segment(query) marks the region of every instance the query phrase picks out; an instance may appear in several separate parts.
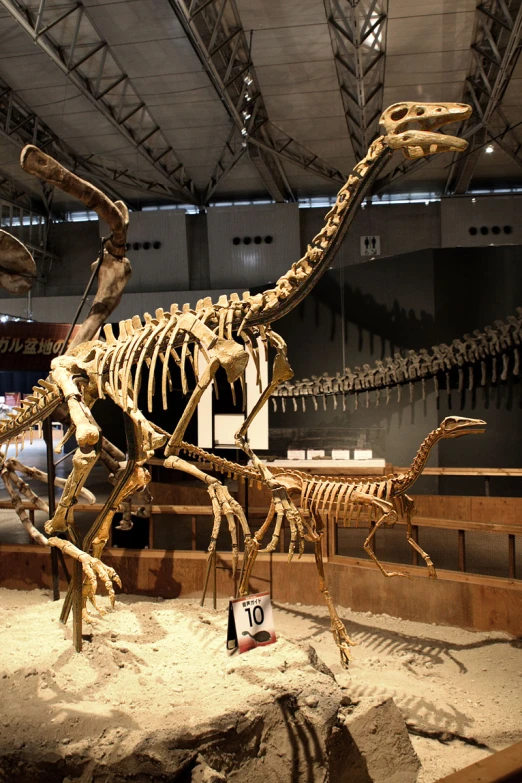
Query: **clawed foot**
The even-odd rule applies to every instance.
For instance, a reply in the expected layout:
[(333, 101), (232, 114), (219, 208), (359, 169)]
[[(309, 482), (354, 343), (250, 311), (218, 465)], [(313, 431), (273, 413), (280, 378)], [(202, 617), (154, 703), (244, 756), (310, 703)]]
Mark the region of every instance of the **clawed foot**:
[(437, 573), (432, 561), (428, 556), (425, 560), (426, 560), (427, 570), (428, 568), (428, 574), (429, 578), (436, 579), (437, 577)]
[(401, 572), (389, 572), (387, 571), (383, 568), (381, 568), (383, 575), (388, 578), (397, 577), (401, 577), (409, 579), (411, 579), (411, 575), (407, 573)]
[(315, 542), (319, 540), (320, 536), (312, 529), (308, 527), (308, 533), (305, 529), (305, 524), (301, 515), (295, 505), (290, 498), (287, 491), (284, 487), (271, 487), (272, 497), (272, 507), (271, 512), (263, 529), (275, 514), (276, 519), (273, 536), (268, 545), (259, 552), (268, 553), (274, 551), (278, 543), (283, 523), (285, 519), (288, 521), (290, 532), (290, 541), (288, 553), (288, 562), (291, 561), (295, 552), (296, 545), (298, 545), (299, 559), (304, 552), (304, 543), (306, 539)]
[(335, 642), (339, 649), (342, 667), (348, 670), (351, 659), (351, 653), (350, 648), (358, 643), (352, 641), (348, 635), (343, 623), (338, 627), (331, 627)]
[(208, 490), (211, 500), (214, 516), (214, 525), (210, 542), (208, 549), (209, 557), (209, 563), (216, 549), (217, 538), (219, 534), (220, 527), (223, 516), (227, 519), (231, 539), (232, 559), (232, 575), (236, 576), (239, 557), (236, 523), (237, 518), (243, 530), (246, 553), (250, 549), (251, 543), (251, 535), (245, 515), (240, 505), (230, 494), (227, 488), (217, 481), (208, 485)]
[[(81, 563), (86, 580), (83, 590), (84, 601), (89, 599), (99, 614), (103, 616), (107, 612), (97, 605), (96, 599), (97, 579), (100, 578), (103, 582), (107, 591), (112, 608), (115, 602), (115, 594), (113, 586), (113, 581), (121, 588), (122, 584), (119, 576), (113, 568), (104, 564), (101, 560), (90, 555), (75, 546), (72, 542), (54, 537), (48, 539), (48, 544), (62, 550), (63, 553), (70, 556)], [(90, 623), (91, 619), (84, 608), (84, 618)]]

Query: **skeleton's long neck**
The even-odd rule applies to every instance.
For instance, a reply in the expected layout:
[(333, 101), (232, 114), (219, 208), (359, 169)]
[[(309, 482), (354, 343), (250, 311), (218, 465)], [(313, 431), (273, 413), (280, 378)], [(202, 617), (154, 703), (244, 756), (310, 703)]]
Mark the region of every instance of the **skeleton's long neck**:
[(331, 266), (333, 259), (361, 203), (372, 184), (392, 154), (385, 137), (380, 137), (372, 143), (365, 158), (355, 166), (347, 181), (338, 193), (336, 203), (326, 216), (325, 226), (308, 247), (307, 252), (298, 262), (294, 263), (289, 271), (278, 280), (274, 288), (264, 292), (262, 308), (248, 319), (250, 324), (257, 325), (274, 321), (285, 315), (291, 310), (306, 296), (326, 270)]
[(394, 484), (402, 493), (408, 490), (420, 476), (426, 464), (432, 448), (443, 436), (441, 429), (437, 428), (429, 434), (421, 444), (409, 470), (403, 474), (394, 479)]

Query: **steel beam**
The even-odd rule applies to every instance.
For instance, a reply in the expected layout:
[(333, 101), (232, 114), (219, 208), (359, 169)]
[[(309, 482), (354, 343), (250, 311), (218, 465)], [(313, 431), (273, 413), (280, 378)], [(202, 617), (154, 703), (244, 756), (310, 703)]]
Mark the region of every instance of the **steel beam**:
[(118, 190), (118, 185), (165, 198), (179, 200), (180, 192), (161, 181), (150, 181), (138, 176), (128, 169), (118, 169), (107, 164), (100, 158), (93, 156), (85, 157), (77, 154), (70, 145), (60, 139), (40, 117), (0, 78), (0, 135), (18, 147), (31, 143), (50, 154), (78, 174), (87, 176), (113, 199), (127, 201)]
[(44, 208), (41, 204), (37, 207), (33, 209), (33, 197), (29, 193), (22, 189), (17, 185), (8, 177), (0, 171), (0, 202), (6, 203), (10, 206), (30, 210), (41, 216), (45, 216)]
[[(446, 195), (467, 192), (475, 166), (480, 157), (480, 149), (484, 144), (483, 130), (491, 140), (496, 138), (496, 143), (509, 154), (518, 165), (522, 166), (522, 151), (518, 133), (511, 129), (502, 109), (502, 100), (521, 51), (522, 15), (522, 3), (518, 0), (485, 0), (476, 7), (474, 36), (471, 46), (472, 62), (464, 87), (462, 102), (470, 103), (474, 109), (474, 118), (454, 134), (471, 141), (470, 148), (464, 155), (455, 155), (450, 168), (444, 191)], [(380, 192), (398, 180), (428, 163), (430, 159), (426, 158), (415, 162), (405, 161), (376, 182), (374, 192)]]
[(135, 149), (153, 166), (170, 185), (169, 197), (199, 205), (201, 199), (198, 191), (154, 117), (113, 55), (109, 46), (91, 22), (87, 11), (79, 0), (64, 0), (58, 6), (50, 0), (40, 0), (37, 14), (28, 5), (20, 0), (0, 0), (1, 4), (52, 61), (125, 139)]
[(472, 67), (466, 81), (465, 101), (473, 104), (477, 120), (461, 134), (470, 140), (470, 149), (464, 157), (454, 156), (454, 164), (450, 169), (445, 188), (445, 194), (463, 194), (468, 190), (474, 171), (488, 138), (500, 137), (495, 142), (522, 168), (521, 145), (517, 133), (511, 129), (502, 109), (501, 102), (520, 53), (522, 26), (522, 5), (519, 1), (507, 3), (503, 0), (487, 0), (476, 7), (476, 33), (471, 47), (473, 58)]
[(288, 162), (338, 184), (344, 183), (345, 178), (341, 172), (320, 158), (292, 137), (270, 122), (251, 56), (250, 45), (242, 25), (235, 0), (168, 0), (231, 119), (235, 130), (228, 138), (206, 192), (206, 197), (216, 189), (220, 181), (240, 158), (240, 146), (251, 149), (253, 144), (260, 149), (251, 156), (273, 197), (294, 200), (283, 169), (279, 161)]
[(325, 11), (328, 22), (340, 90), (349, 134), (356, 159), (362, 159), (371, 143), (379, 134), (379, 121), (382, 111), (388, 4), (388, 0), (324, 0)]

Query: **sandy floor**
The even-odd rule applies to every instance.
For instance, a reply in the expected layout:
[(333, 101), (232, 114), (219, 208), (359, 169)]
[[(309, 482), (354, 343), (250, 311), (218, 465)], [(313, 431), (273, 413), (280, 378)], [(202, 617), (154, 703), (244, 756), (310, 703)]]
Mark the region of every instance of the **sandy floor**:
[[(196, 601), (154, 600), (130, 596), (119, 596), (116, 609), (98, 623), (81, 656), (73, 653), (69, 630), (58, 625), (59, 604), (53, 604), (45, 591), (22, 592), (0, 589), (0, 703), (4, 704), (0, 725), (0, 740), (22, 750), (28, 741), (28, 727), (44, 720), (47, 731), (41, 741), (42, 758), (65, 746), (80, 752), (87, 723), (90, 735), (99, 737), (97, 753), (103, 754), (138, 727), (161, 731), (167, 714), (170, 720), (191, 725), (199, 679), (208, 688), (204, 673), (213, 666), (212, 691), (205, 694), (205, 709), (209, 722), (225, 701), (230, 711), (241, 697), (239, 685), (222, 692), (226, 673), (239, 669), (257, 699), (270, 696), (262, 674), (277, 646), (284, 652), (289, 645), (286, 639), (311, 644), (353, 701), (392, 697), (407, 721), (413, 745), (423, 765), (417, 783), (430, 783), (522, 738), (522, 702), (520, 695), (522, 668), (522, 644), (502, 634), (484, 634), (340, 610), (355, 645), (350, 671), (343, 670), (329, 630), (329, 621), (323, 608), (275, 604), (274, 611), (276, 630), (281, 638), (276, 645), (231, 658), (225, 653), (226, 603), (222, 602), (215, 615), (211, 608), (200, 609)], [(190, 660), (190, 671), (184, 671), (180, 660)]]
[(423, 765), (417, 783), (431, 783), (484, 757), (522, 739), (522, 642), (500, 633), (476, 633), (450, 627), (417, 623), (388, 616), (339, 610), (352, 640), (359, 645), (354, 648), (349, 672), (342, 669), (328, 628), (329, 621), (322, 607), (289, 606), (283, 605), (276, 608), (275, 621), (291, 638), (307, 640), (315, 647), (319, 656), (333, 671), (340, 685), (345, 686), (353, 699), (375, 696), (392, 697), (407, 721), (413, 745)]

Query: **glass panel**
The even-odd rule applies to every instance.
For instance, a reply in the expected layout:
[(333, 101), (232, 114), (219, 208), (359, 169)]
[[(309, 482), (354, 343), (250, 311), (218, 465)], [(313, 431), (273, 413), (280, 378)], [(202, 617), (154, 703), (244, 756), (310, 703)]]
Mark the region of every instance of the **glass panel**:
[(504, 534), (473, 531), (466, 531), (466, 570), (471, 573), (483, 574), (491, 576), (508, 577), (508, 536)]
[[(419, 526), (418, 542), (421, 547), (430, 557), (436, 569), (439, 568), (445, 570), (459, 570), (458, 555), (458, 531), (452, 530)], [(419, 555), (419, 561), (422, 565), (422, 559)]]

